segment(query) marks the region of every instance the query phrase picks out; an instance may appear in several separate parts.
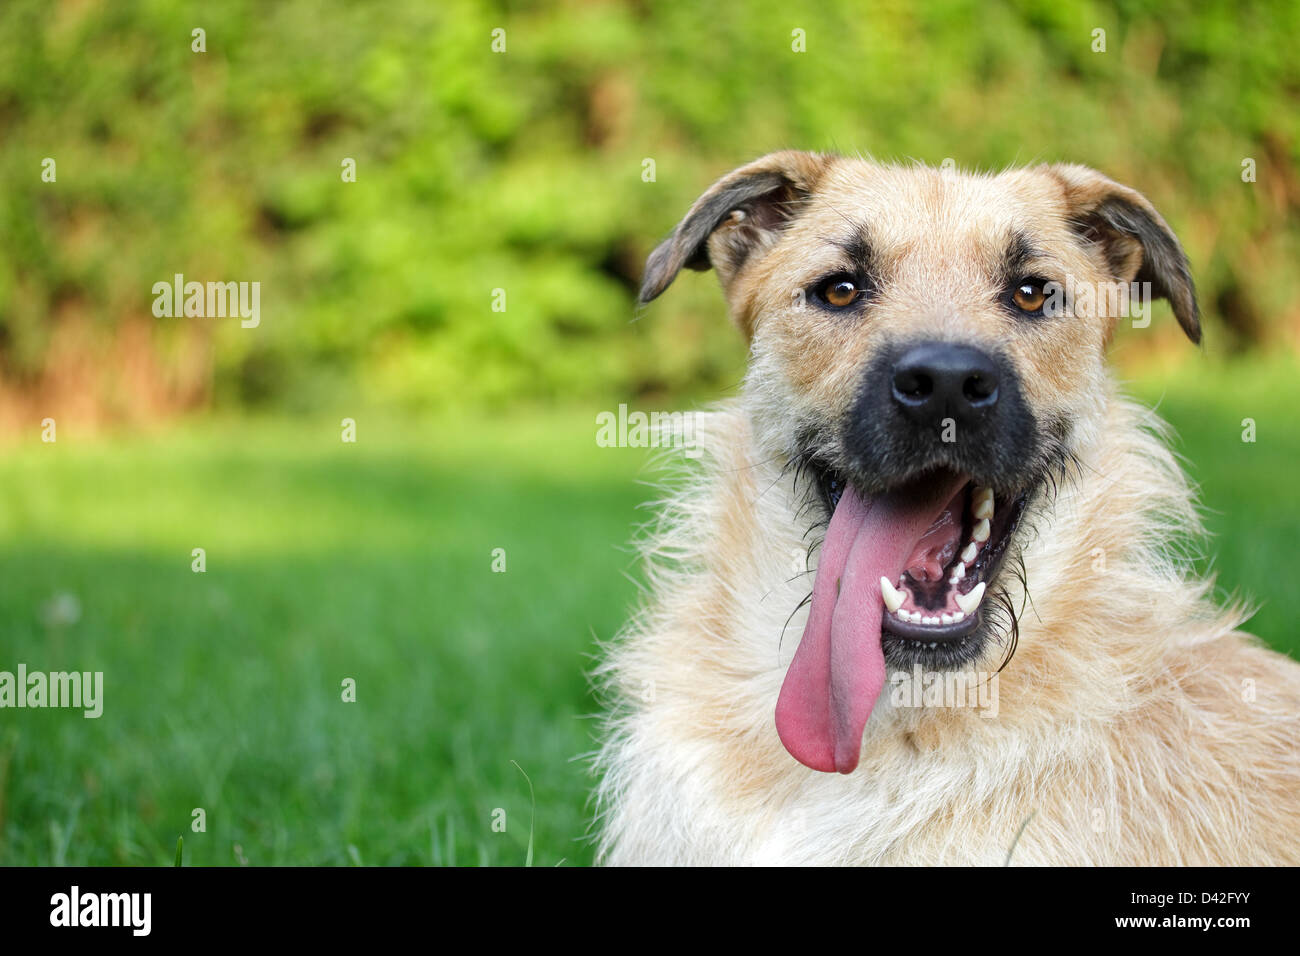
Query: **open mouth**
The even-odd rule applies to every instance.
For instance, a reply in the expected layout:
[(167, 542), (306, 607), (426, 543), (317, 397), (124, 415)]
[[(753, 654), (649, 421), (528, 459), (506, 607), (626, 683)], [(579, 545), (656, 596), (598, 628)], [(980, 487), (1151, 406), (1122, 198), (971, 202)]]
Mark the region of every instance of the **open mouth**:
[(904, 661), (946, 668), (975, 658), (982, 647), (984, 604), (1025, 506), (1025, 493), (1002, 493), (954, 471), (938, 469), (920, 473), (878, 494), (866, 494), (828, 469), (814, 469), (831, 516), (821, 548), (806, 627), (783, 682), (776, 713), (777, 731), (793, 757), (813, 769), (848, 773), (857, 766), (864, 727), (885, 684), (886, 653), (897, 666)]
[[(1025, 505), (1026, 494), (1000, 494), (992, 488), (968, 479), (946, 503), (912, 548), (896, 578), (882, 575), (879, 582), (884, 613), (881, 624), (882, 632), (934, 650), (941, 645), (960, 644), (979, 626), (981, 605), (1006, 553)], [(818, 475), (824, 500), (833, 514), (841, 499), (846, 483), (831, 472), (821, 470)], [(924, 476), (918, 481), (941, 482), (949, 480), (945, 474)]]

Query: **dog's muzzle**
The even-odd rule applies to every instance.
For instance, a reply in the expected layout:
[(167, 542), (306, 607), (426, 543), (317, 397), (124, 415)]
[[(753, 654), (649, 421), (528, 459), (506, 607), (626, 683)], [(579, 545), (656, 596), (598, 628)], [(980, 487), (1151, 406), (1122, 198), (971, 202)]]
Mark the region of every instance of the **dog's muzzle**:
[(974, 347), (937, 342), (926, 342), (909, 348), (899, 356), (892, 369), (891, 388), (893, 400), (908, 418), (922, 426), (935, 426), (950, 417), (958, 427), (976, 427), (994, 410), (999, 398), (999, 371), (994, 359)]
[(869, 493), (888, 490), (927, 470), (944, 469), (969, 475), (977, 483), (1006, 492), (1021, 492), (1032, 477), (1026, 472), (1037, 451), (1036, 423), (1023, 398), (1012, 365), (993, 351), (961, 343), (925, 340), (900, 343), (884, 350), (865, 371), (858, 394), (841, 431), (845, 478)]

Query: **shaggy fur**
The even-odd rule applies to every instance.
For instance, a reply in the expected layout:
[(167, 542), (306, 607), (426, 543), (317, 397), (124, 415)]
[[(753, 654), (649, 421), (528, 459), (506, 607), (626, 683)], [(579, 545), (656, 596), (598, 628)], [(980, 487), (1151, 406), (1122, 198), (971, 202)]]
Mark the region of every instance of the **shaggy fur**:
[[(970, 176), (791, 152), (766, 158), (725, 178), (699, 201), (708, 229), (687, 218), (650, 264), (651, 298), (690, 260), (718, 269), (736, 323), (750, 341), (752, 363), (742, 397), (698, 419), (697, 442), (707, 458), (665, 491), (658, 523), (643, 543), (649, 583), (643, 609), (607, 653), (596, 675), (609, 703), (596, 798), (600, 861), (613, 864), (822, 864), (1247, 865), (1300, 863), (1299, 666), (1237, 630), (1247, 614), (1212, 603), (1210, 582), (1195, 576), (1184, 546), (1202, 534), (1192, 491), (1164, 442), (1164, 427), (1153, 413), (1122, 397), (1102, 364), (1114, 317), (1084, 315), (1064, 329), (1015, 326), (981, 294), (1008, 228), (1035, 227), (1035, 246), (1076, 275), (1131, 278), (1163, 256), (1158, 278), (1190, 337), (1200, 337), (1194, 302), (1178, 244), (1144, 198), (1078, 166)], [(772, 713), (801, 632), (826, 515), (800, 462), (798, 442), (843, 420), (853, 379), (904, 321), (920, 312), (942, 336), (998, 343), (1020, 371), (1035, 412), (1071, 423), (1059, 466), (1041, 471), (992, 597), (987, 653), (971, 669), (998, 671), (996, 718), (972, 708), (898, 707), (886, 687), (867, 725), (859, 768), (847, 775), (816, 772), (795, 761), (778, 740)], [(789, 292), (814, 273), (827, 236), (870, 222), (883, 290), (861, 323), (837, 326), (788, 307)], [(1111, 218), (1137, 215), (1173, 245), (1153, 253), (1139, 228), (1103, 233)], [(744, 186), (756, 170), (763, 177), (750, 195)]]

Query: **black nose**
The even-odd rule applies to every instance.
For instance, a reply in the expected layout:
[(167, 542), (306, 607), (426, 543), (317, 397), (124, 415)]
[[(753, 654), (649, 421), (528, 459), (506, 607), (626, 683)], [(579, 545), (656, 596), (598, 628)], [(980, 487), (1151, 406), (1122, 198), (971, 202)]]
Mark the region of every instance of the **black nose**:
[(892, 394), (896, 403), (918, 423), (937, 424), (948, 418), (967, 424), (977, 420), (996, 405), (998, 398), (998, 369), (992, 358), (976, 348), (949, 343), (927, 342), (907, 348), (893, 365)]

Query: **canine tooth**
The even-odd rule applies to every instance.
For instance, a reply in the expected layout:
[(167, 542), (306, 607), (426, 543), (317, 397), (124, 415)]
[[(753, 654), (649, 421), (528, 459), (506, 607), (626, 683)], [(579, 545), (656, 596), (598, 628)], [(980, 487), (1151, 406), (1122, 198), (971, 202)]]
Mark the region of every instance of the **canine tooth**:
[(994, 513), (994, 497), (992, 489), (987, 487), (981, 487), (976, 492), (973, 501), (974, 505), (973, 514), (976, 519), (984, 519), (991, 518)]
[(955, 595), (955, 599), (958, 605), (964, 613), (968, 615), (974, 612), (979, 605), (985, 592), (985, 583), (981, 582), (966, 595), (959, 594)]
[(947, 625), (954, 623), (954, 616), (949, 613), (945, 613), (940, 615), (940, 619), (942, 624)]
[(962, 560), (965, 564), (969, 564), (975, 560), (978, 550), (975, 542), (971, 542), (967, 546), (961, 553)]
[(893, 612), (898, 610), (904, 602), (904, 595), (890, 583), (888, 579), (882, 576), (880, 580), (883, 602), (888, 611)]
[(973, 529), (972, 534), (972, 538), (974, 542), (982, 543), (988, 539), (990, 534), (990, 523), (986, 517), (977, 523)]

